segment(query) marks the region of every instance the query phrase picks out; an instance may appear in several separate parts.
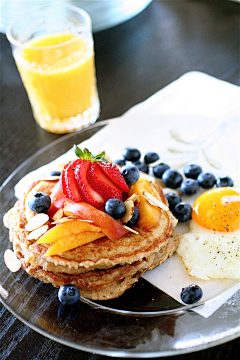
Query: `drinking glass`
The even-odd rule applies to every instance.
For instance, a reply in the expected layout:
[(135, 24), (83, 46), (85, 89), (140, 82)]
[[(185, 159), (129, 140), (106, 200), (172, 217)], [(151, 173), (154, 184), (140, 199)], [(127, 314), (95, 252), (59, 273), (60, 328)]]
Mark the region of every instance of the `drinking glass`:
[(100, 108), (96, 82), (92, 30), (90, 16), (83, 10), (73, 5), (49, 5), (40, 7), (33, 12), (23, 14), (12, 22), (7, 29), (7, 36), (11, 44), (14, 58), (30, 101), (35, 119), (42, 128), (52, 133), (65, 133), (78, 130), (96, 121), (99, 115)]

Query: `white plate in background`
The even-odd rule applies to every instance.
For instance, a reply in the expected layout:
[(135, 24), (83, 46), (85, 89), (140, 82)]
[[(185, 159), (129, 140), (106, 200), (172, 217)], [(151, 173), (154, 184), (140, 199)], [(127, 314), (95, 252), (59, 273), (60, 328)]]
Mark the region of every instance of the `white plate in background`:
[[(87, 0), (83, 1), (75, 0), (59, 0), (55, 2), (60, 5), (63, 4), (70, 4), (84, 9), (90, 16), (92, 20), (93, 32), (96, 32), (107, 29), (130, 19), (142, 11), (153, 0)], [(14, 18), (20, 15), (24, 12), (33, 10), (39, 6), (49, 4), (49, 0), (39, 0), (35, 1), (29, 0), (0, 0), (0, 5), (1, 9), (0, 14), (0, 32), (5, 33), (8, 25)], [(54, 0), (50, 2), (54, 5)]]

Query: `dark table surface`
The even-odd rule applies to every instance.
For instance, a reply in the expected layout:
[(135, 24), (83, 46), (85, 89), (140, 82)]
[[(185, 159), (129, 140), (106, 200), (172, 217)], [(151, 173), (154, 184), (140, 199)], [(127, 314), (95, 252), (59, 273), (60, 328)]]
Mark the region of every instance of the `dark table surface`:
[[(203, 72), (234, 84), (239, 85), (239, 17), (240, 3), (229, 1), (198, 0), (160, 1), (155, 0), (142, 12), (130, 20), (112, 28), (94, 34), (96, 58), (96, 66), (98, 86), (101, 104), (101, 115), (98, 121), (119, 116), (134, 105), (144, 100), (185, 73), (193, 70)], [(61, 136), (45, 132), (35, 123), (26, 93), (24, 89), (14, 62), (9, 44), (4, 34), (0, 34), (1, 49), (1, 184), (15, 168), (37, 151)], [(70, 359), (102, 360), (108, 358), (100, 355), (87, 353), (66, 347), (40, 335), (19, 321), (1, 305), (0, 310), (0, 334), (1, 345), (0, 358), (9, 360)], [(231, 359), (237, 358), (239, 346), (239, 338), (223, 344), (191, 354), (175, 355), (178, 360), (203, 359)]]

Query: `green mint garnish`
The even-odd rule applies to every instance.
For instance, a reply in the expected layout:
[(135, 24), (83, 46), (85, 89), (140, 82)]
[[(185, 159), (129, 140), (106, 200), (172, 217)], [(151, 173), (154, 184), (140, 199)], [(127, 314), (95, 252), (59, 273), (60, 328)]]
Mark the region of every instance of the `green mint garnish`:
[(85, 147), (82, 151), (77, 145), (74, 145), (74, 151), (77, 157), (78, 157), (83, 160), (90, 160), (92, 162), (103, 161), (105, 156), (105, 151), (101, 152), (101, 153), (93, 157), (91, 152), (86, 148)]

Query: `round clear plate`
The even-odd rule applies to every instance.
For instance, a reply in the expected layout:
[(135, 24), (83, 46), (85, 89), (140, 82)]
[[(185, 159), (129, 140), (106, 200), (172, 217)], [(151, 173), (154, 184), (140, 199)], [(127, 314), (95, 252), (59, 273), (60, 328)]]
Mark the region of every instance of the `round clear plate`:
[[(1, 222), (1, 235), (0, 290), (1, 300), (6, 307), (10, 311), (19, 319), (33, 329), (45, 336), (68, 346), (81, 350), (109, 356), (138, 358), (166, 356), (196, 351), (228, 341), (237, 337), (239, 333), (239, 293), (236, 294), (207, 319), (190, 310), (191, 306), (182, 305), (143, 279), (134, 286), (118, 299), (104, 302), (92, 302), (84, 299), (73, 307), (65, 307), (58, 302), (57, 289), (29, 276), (22, 270), (16, 273), (11, 273), (4, 264), (3, 257), (4, 251), (11, 246), (8, 235), (8, 231)], [(15, 204), (14, 187), (19, 180), (28, 173), (48, 163), (69, 150), (72, 146), (88, 139), (109, 124), (109, 120), (93, 125), (79, 132), (69, 134), (52, 143), (38, 152), (26, 161), (8, 178), (0, 189), (1, 197), (1, 217)], [(212, 297), (220, 294), (211, 294)]]
[[(120, 0), (116, 1), (108, 0), (101, 1), (97, 0), (88, 1), (84, 0), (58, 0), (59, 6), (69, 4), (82, 8), (89, 14), (92, 20), (92, 26), (94, 32), (102, 31), (122, 23), (130, 19), (145, 9), (149, 5), (152, 0), (140, 0), (136, 1), (128, 0)], [(26, 11), (26, 8), (31, 11), (36, 9), (39, 6), (49, 2), (46, 0), (37, 1), (25, 0), (24, 2), (17, 0), (14, 1), (14, 7), (12, 1), (6, 0), (1, 0), (0, 27), (0, 31), (5, 33), (8, 25), (12, 20)]]

